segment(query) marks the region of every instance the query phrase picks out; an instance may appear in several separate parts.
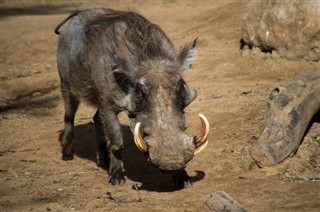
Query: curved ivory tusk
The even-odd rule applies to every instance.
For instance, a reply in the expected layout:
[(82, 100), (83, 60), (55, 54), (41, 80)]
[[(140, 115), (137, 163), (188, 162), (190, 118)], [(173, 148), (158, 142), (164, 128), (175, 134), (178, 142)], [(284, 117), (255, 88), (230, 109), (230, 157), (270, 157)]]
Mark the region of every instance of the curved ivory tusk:
[(194, 141), (196, 149), (194, 154), (198, 154), (199, 153), (205, 148), (208, 143), (208, 140), (207, 140), (210, 130), (210, 126), (208, 121), (204, 115), (203, 114), (199, 114), (199, 116), (201, 120), (202, 125), (201, 130), (194, 138)]
[(134, 132), (134, 141), (139, 150), (145, 153), (147, 152), (147, 147), (146, 143), (141, 136), (140, 132), (140, 128), (141, 122), (139, 122), (135, 125)]
[(204, 143), (202, 143), (204, 144), (200, 146), (195, 149), (194, 155), (198, 154), (199, 153), (204, 149), (205, 149), (206, 145), (207, 147), (208, 141), (208, 140)]

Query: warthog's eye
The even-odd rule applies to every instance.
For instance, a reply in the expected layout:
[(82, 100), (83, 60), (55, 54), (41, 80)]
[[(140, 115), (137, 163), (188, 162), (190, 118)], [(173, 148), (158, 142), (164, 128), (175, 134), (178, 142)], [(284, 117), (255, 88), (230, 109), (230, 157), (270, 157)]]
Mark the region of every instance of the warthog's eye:
[(135, 119), (136, 118), (136, 114), (135, 114), (131, 112), (128, 114), (128, 117), (131, 119)]
[(182, 110), (186, 107), (197, 97), (197, 93), (195, 89), (188, 88), (188, 87), (184, 81), (182, 80), (180, 80), (180, 81), (177, 88), (177, 100), (178, 104)]
[(186, 100), (188, 97), (188, 90), (187, 86), (183, 80), (180, 80), (180, 81), (177, 88), (177, 97), (178, 105), (179, 105), (181, 109), (183, 109), (187, 106), (186, 101)]
[(146, 105), (146, 97), (147, 93), (146, 89), (143, 85), (137, 84), (135, 87), (134, 98), (136, 99), (134, 100), (136, 104), (136, 110), (138, 110), (138, 111), (143, 109)]
[(186, 116), (184, 111), (183, 114), (182, 119), (181, 126), (180, 126), (183, 131), (185, 131), (187, 129), (186, 124)]
[(146, 95), (146, 89), (144, 88), (145, 87), (139, 84), (137, 84), (135, 89), (135, 93), (136, 101), (138, 102), (142, 102), (144, 99)]

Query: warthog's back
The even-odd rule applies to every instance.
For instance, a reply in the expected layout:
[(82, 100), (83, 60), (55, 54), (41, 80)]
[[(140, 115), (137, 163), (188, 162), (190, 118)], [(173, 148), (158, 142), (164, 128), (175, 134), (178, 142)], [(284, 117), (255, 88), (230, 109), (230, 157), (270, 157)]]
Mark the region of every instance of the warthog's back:
[(81, 11), (82, 12), (76, 12), (70, 16), (69, 15), (69, 20), (64, 24), (59, 36), (58, 49), (58, 56), (61, 54), (65, 55), (67, 53), (63, 51), (69, 48), (70, 50), (69, 54), (75, 56), (77, 52), (76, 50), (80, 50), (84, 40), (84, 29), (86, 25), (87, 22), (95, 18), (95, 17), (107, 14), (110, 14), (114, 11), (110, 9), (101, 8), (97, 8), (97, 9)]

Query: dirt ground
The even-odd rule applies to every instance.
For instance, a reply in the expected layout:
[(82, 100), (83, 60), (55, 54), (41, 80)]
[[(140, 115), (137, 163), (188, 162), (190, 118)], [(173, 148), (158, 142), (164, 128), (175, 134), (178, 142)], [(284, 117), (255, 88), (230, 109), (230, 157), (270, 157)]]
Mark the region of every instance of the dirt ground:
[[(0, 103), (0, 211), (202, 211), (206, 210), (205, 200), (215, 191), (223, 190), (250, 211), (320, 211), (320, 119), (315, 118), (295, 156), (289, 158), (277, 166), (260, 169), (252, 163), (246, 153), (246, 149), (257, 140), (263, 129), (267, 112), (267, 98), (270, 92), (275, 86), (284, 85), (297, 77), (320, 68), (320, 63), (282, 60), (276, 53), (262, 53), (258, 49), (240, 51), (239, 44), (241, 38), (240, 23), (246, 9), (246, 1), (45, 1), (8, 1), (0, 0), (0, 37), (1, 64)], [(59, 141), (63, 127), (63, 102), (60, 92), (56, 61), (57, 37), (52, 30), (73, 10), (94, 7), (105, 7), (136, 10), (161, 27), (171, 39), (177, 50), (195, 38), (199, 37), (194, 68), (184, 74), (189, 86), (198, 90), (198, 97), (186, 110), (188, 117), (188, 132), (193, 133), (199, 130), (198, 112), (206, 115), (212, 127), (208, 147), (188, 164), (187, 170), (193, 181), (192, 189), (176, 190), (170, 176), (163, 175), (149, 163), (143, 155), (135, 147), (124, 115), (120, 115), (125, 139), (124, 161), (127, 183), (119, 187), (108, 185), (108, 172), (96, 166), (94, 130), (92, 118), (95, 109), (82, 104), (77, 114), (75, 131), (76, 143), (74, 160), (66, 162), (61, 160), (61, 149)]]

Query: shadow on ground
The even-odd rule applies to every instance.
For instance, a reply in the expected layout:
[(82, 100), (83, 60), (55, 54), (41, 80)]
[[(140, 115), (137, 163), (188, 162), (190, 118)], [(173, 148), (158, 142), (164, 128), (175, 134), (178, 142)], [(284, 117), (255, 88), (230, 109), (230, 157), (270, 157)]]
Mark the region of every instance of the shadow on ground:
[(1, 6), (0, 9), (0, 19), (12, 16), (34, 15), (40, 15), (57, 14), (61, 14), (73, 12), (75, 9), (76, 11), (76, 5), (74, 4), (53, 5), (48, 4), (34, 4), (36, 5), (31, 5), (25, 6), (21, 5), (20, 7), (14, 6)]
[[(125, 172), (126, 177), (135, 182), (140, 183), (139, 190), (155, 191), (160, 192), (171, 192), (176, 190), (174, 183), (170, 175), (165, 175), (163, 174), (149, 162), (147, 161), (147, 157), (142, 154), (137, 148), (134, 143), (131, 131), (129, 127), (122, 125), (122, 131), (124, 139), (124, 146), (123, 157)], [(76, 156), (90, 160), (96, 164), (96, 154), (95, 131), (93, 123), (88, 123), (75, 126), (74, 134), (75, 136), (75, 140), (74, 151)], [(192, 182), (200, 181), (204, 178), (205, 174), (203, 171), (195, 170), (196, 175), (191, 177)], [(60, 143), (63, 136), (63, 132), (60, 132), (59, 137)], [(107, 176), (107, 170), (106, 173)]]
[[(61, 100), (60, 94), (54, 93), (50, 93), (46, 94), (46, 92), (44, 95), (37, 97), (27, 96), (23, 98), (19, 98), (11, 101), (3, 102), (0, 103), (0, 113), (15, 109), (23, 110), (38, 109), (49, 109), (57, 106)], [(56, 89), (56, 87), (55, 86), (52, 90)]]

